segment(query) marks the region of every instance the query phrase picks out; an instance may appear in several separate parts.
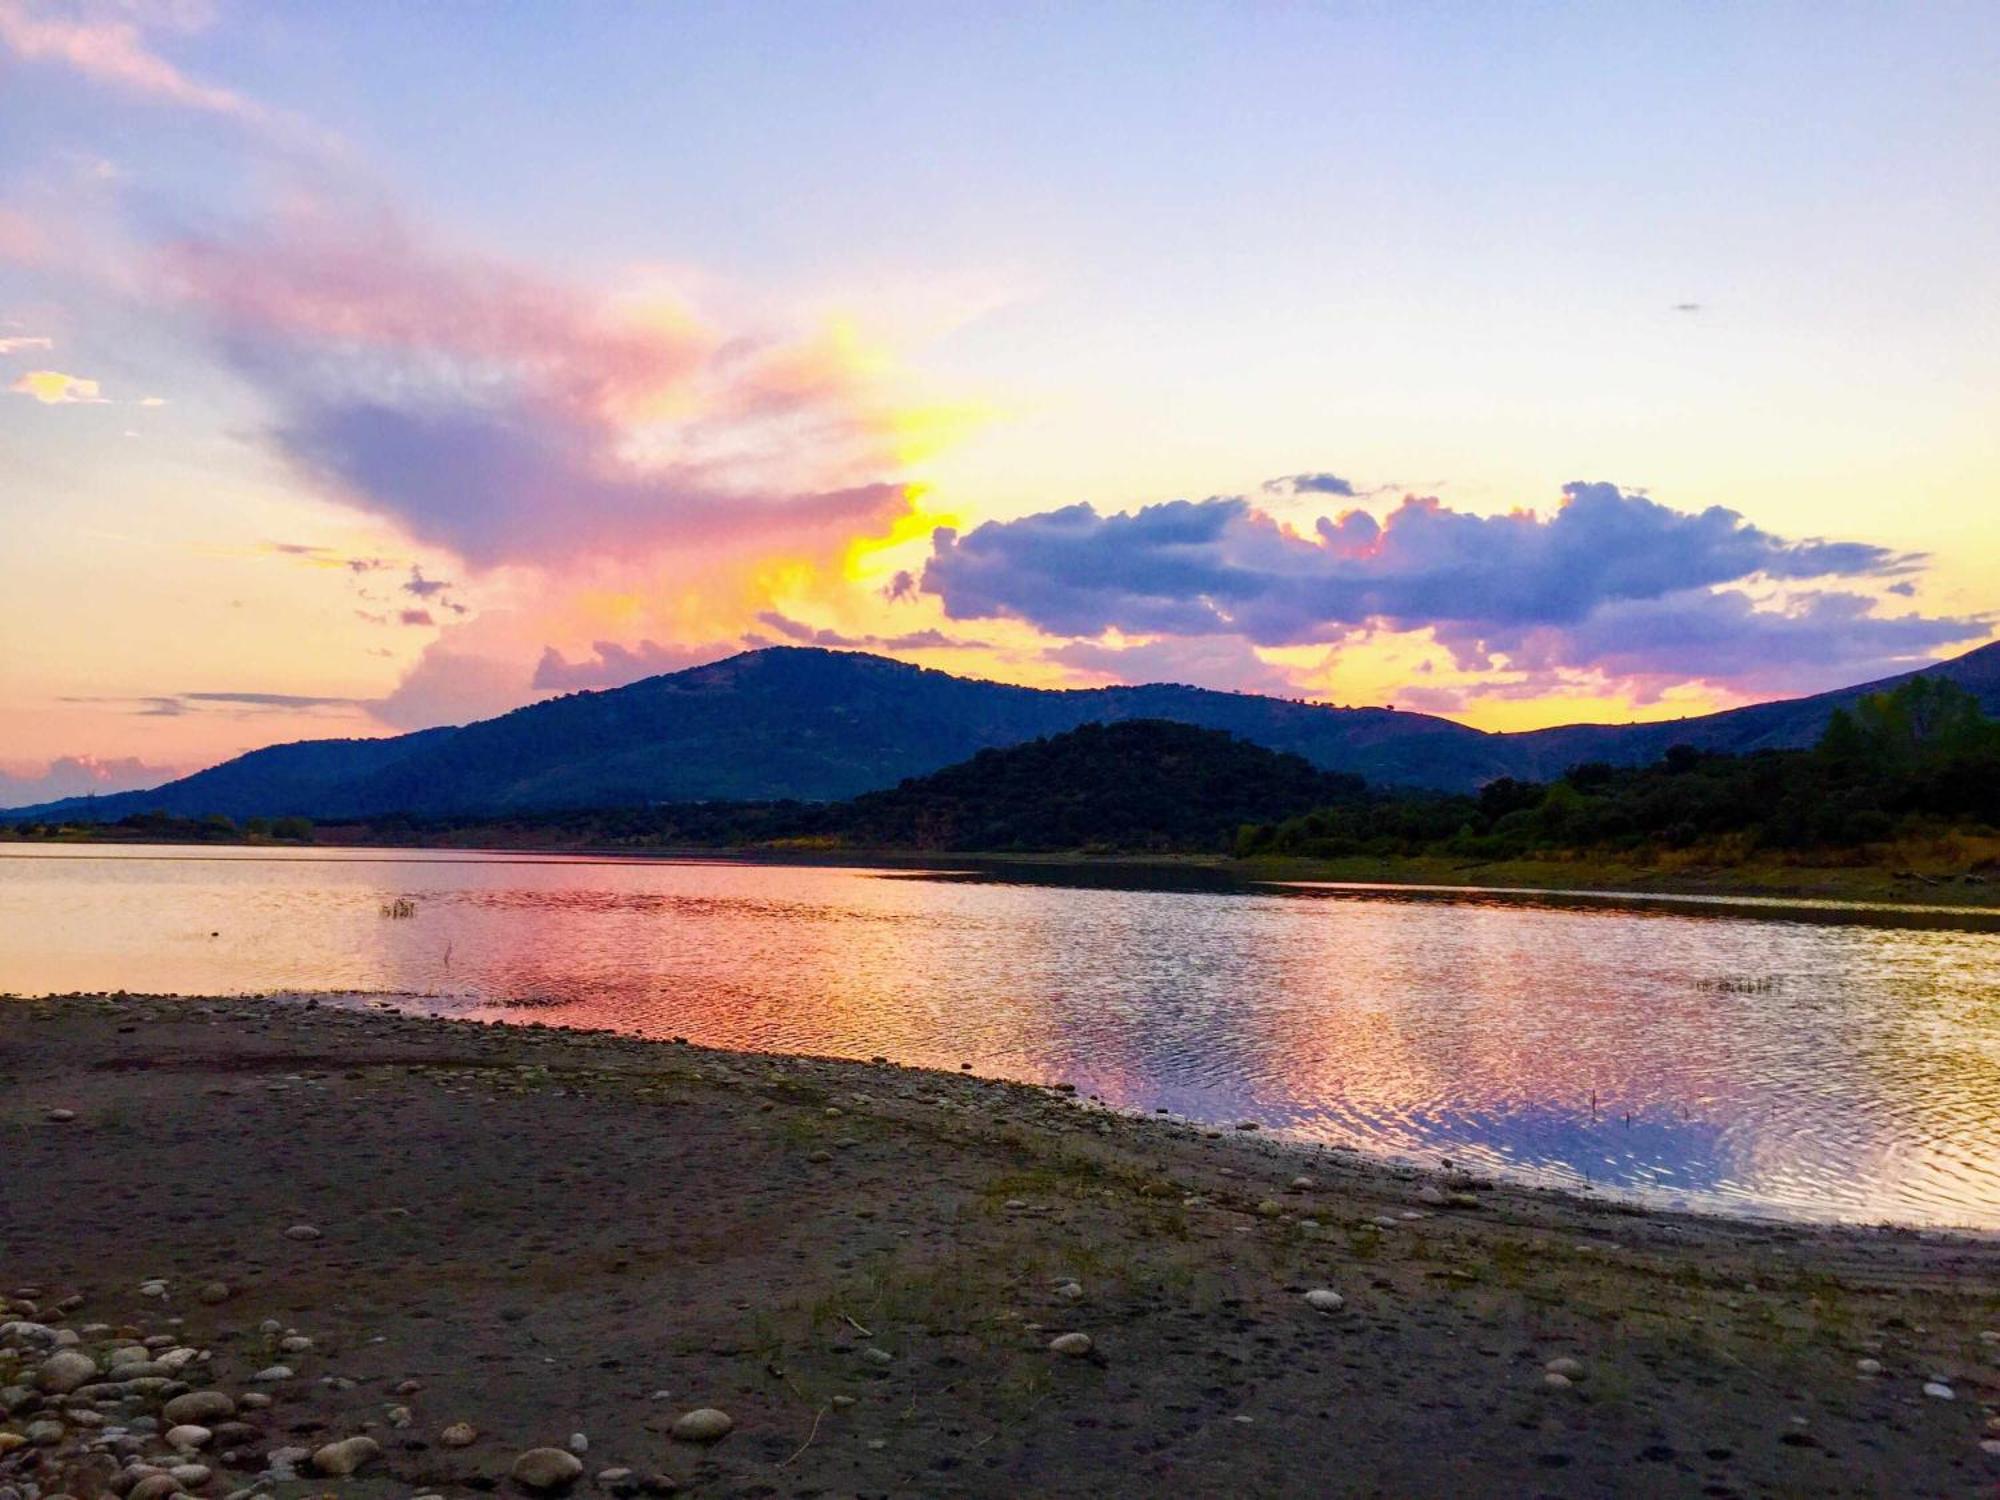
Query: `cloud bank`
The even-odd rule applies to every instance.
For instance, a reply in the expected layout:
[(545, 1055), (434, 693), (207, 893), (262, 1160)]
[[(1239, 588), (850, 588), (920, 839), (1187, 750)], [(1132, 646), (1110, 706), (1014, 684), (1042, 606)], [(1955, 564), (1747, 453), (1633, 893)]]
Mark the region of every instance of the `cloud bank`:
[[(1985, 619), (1877, 615), (1868, 596), (1797, 586), (1830, 578), (1886, 584), (1919, 568), (1923, 559), (1861, 542), (1782, 539), (1721, 506), (1688, 513), (1606, 483), (1572, 483), (1555, 512), (1483, 516), (1452, 509), (1434, 498), (1407, 497), (1381, 520), (1361, 509), (1319, 520), (1309, 534), (1290, 528), (1243, 498), (1177, 501), (1106, 516), (1085, 503), (959, 533), (940, 528), (920, 583), (952, 619), (1015, 618), (1057, 635), (1233, 636), (1265, 648), (1333, 643), (1371, 631), (1431, 631), (1462, 670), (1541, 671), (1597, 669), (1612, 677), (1765, 686), (1882, 664), (1901, 664), (1989, 633)], [(1739, 586), (1753, 582), (1785, 587), (1784, 602), (1761, 603)]]
[(159, 785), (182, 774), (177, 768), (148, 764), (135, 756), (105, 759), (86, 754), (52, 759), (45, 771), (35, 775), (13, 775), (0, 771), (0, 808), (32, 805), (72, 797), (144, 789)]

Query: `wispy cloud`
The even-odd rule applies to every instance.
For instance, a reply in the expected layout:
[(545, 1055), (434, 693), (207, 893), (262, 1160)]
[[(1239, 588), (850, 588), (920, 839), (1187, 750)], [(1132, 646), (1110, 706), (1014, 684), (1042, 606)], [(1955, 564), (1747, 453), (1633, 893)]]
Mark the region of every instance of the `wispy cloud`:
[(14, 336), (12, 337), (0, 337), (0, 355), (8, 355), (27, 350), (49, 350), (53, 348), (53, 340), (45, 336)]
[(206, 709), (258, 712), (269, 711), (301, 712), (321, 709), (367, 707), (367, 700), (351, 697), (289, 694), (257, 691), (196, 691), (124, 697), (68, 696), (58, 701), (117, 708), (144, 717), (176, 717)]
[(1328, 472), (1311, 472), (1284, 476), (1265, 481), (1261, 487), (1267, 493), (1286, 495), (1300, 495), (1313, 494), (1352, 498), (1356, 497), (1358, 492), (1351, 481), (1339, 475)]
[(20, 0), (0, 0), (0, 45), (22, 61), (62, 66), (92, 81), (137, 98), (254, 123), (268, 122), (271, 112), (233, 90), (198, 81), (149, 47), (140, 26), (127, 19), (65, 19)]

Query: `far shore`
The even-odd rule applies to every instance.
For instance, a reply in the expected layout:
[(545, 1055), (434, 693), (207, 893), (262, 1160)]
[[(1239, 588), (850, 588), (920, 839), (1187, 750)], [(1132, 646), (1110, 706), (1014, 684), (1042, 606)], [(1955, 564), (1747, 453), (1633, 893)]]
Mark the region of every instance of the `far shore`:
[[(538, 1472), (583, 1496), (1056, 1495), (1978, 1495), (2000, 1478), (2000, 1245), (1992, 1237), (1702, 1217), (1495, 1182), (1441, 1164), (1429, 1171), (1097, 1107), (1064, 1091), (872, 1062), (726, 1052), (572, 1029), (428, 1019), (351, 1001), (76, 996), (0, 1003), (0, 1303), (0, 1485), (93, 1497), (130, 1461), (176, 1476), (144, 1491), (219, 1499), (257, 1485), (279, 1498), (531, 1495)], [(149, 1413), (190, 1387), (226, 1421), (176, 1457)], [(32, 1377), (62, 1335), (97, 1373), (64, 1395)]]
[[(600, 845), (537, 836), (536, 830), (498, 825), (419, 837), (386, 836), (362, 825), (326, 824), (310, 842), (235, 838), (164, 844), (160, 847), (357, 848), (395, 848), (612, 857), (947, 868), (1041, 867), (1054, 872), (1143, 870), (1213, 877), (1218, 883), (1301, 882), (1372, 884), (1447, 891), (1454, 887), (1639, 896), (1747, 897), (1770, 901), (1829, 901), (1912, 907), (1943, 906), (1977, 911), (2000, 910), (2000, 874), (1979, 871), (1893, 867), (1882, 863), (1816, 864), (1767, 859), (1705, 863), (1691, 857), (1636, 862), (1600, 856), (1481, 862), (1440, 857), (1359, 856), (1325, 859), (1146, 851), (975, 851), (782, 845), (716, 846)], [(105, 831), (54, 838), (22, 839), (0, 826), (0, 846), (143, 845), (159, 841)]]

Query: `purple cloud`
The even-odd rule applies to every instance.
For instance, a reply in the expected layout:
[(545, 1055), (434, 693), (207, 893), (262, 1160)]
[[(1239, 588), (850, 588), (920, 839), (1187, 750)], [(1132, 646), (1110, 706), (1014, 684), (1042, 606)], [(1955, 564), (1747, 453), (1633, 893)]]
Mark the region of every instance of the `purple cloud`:
[(144, 789), (156, 786), (181, 774), (176, 768), (150, 765), (135, 757), (107, 759), (89, 755), (56, 757), (39, 775), (14, 775), (0, 771), (0, 807), (28, 806), (70, 797)]
[(1265, 493), (1292, 495), (1318, 494), (1355, 499), (1358, 493), (1352, 482), (1341, 476), (1326, 472), (1311, 472), (1279, 477), (1266, 481), (1261, 487)]
[(1987, 635), (1983, 618), (1879, 617), (1860, 595), (1802, 592), (1788, 605), (1757, 607), (1744, 594), (1708, 591), (1755, 578), (1791, 583), (1830, 578), (1891, 579), (1915, 570), (1923, 559), (1864, 543), (1778, 537), (1720, 506), (1687, 513), (1606, 483), (1573, 483), (1554, 514), (1474, 515), (1429, 498), (1407, 497), (1383, 519), (1357, 509), (1318, 522), (1309, 535), (1289, 528), (1242, 497), (1170, 502), (1110, 516), (1080, 504), (960, 533), (941, 528), (921, 582), (953, 619), (1013, 616), (1056, 634), (1091, 637), (1109, 631), (1184, 637), (1231, 635), (1269, 646), (1335, 642), (1361, 630), (1433, 630), (1466, 670), (1489, 669), (1496, 652), (1675, 678), (1741, 682), (1778, 655), (1814, 654), (1831, 669), (1924, 659), (1941, 646)]

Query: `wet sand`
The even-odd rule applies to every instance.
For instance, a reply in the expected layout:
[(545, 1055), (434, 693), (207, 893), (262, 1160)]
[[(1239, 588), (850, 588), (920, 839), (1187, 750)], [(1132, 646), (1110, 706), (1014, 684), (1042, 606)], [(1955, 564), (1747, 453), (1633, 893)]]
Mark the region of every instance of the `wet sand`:
[[(1931, 1233), (1821, 1229), (1653, 1212), (1438, 1173), (1420, 1176), (1338, 1153), (1098, 1111), (1055, 1090), (870, 1063), (739, 1054), (555, 1028), (489, 1026), (290, 1001), (74, 998), (0, 1003), (0, 1318), (41, 1328), (0, 1339), (2, 1434), (0, 1493), (96, 1496), (128, 1485), (133, 1461), (166, 1470), (159, 1404), (183, 1387), (272, 1399), (235, 1415), (170, 1483), (215, 1500), (255, 1486), (278, 1495), (526, 1494), (510, 1471), (522, 1450), (588, 1439), (573, 1493), (747, 1496), (1994, 1495), (2000, 1437), (2000, 1243)], [(37, 1389), (54, 1341), (70, 1334), (97, 1367), (151, 1335), (153, 1356), (187, 1361), (146, 1381)], [(361, 1434), (381, 1448), (352, 1478), (315, 1474), (311, 1450)], [(678, 1440), (674, 1422), (711, 1406), (734, 1420), (720, 1442)], [(1068, 1333), (1089, 1335), (1081, 1355), (1049, 1347)]]

